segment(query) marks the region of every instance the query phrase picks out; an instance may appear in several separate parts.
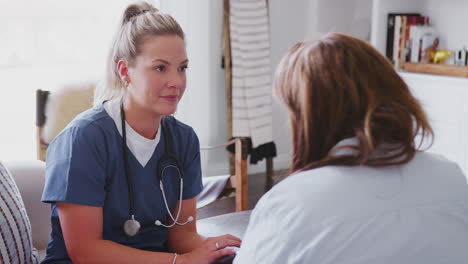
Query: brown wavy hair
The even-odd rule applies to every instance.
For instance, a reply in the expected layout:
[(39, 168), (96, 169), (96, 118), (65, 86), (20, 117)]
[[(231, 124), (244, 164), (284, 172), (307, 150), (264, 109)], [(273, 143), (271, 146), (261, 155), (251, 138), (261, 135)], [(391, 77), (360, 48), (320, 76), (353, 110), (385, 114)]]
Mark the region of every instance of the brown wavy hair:
[[(411, 160), (426, 138), (430, 136), (432, 145), (433, 133), (420, 103), (412, 96), (406, 83), (401, 79), (387, 59), (365, 41), (343, 34), (331, 33), (316, 41), (299, 43), (293, 46), (280, 62), (275, 77), (274, 86), (276, 96), (288, 108), (292, 132), (293, 154), (291, 168), (292, 173), (329, 165), (346, 165), (351, 166), (362, 165), (379, 167), (403, 164)], [(340, 140), (356, 137), (358, 142), (357, 146), (344, 146), (353, 150), (353, 154), (334, 155), (335, 151), (334, 147)], [(381, 150), (385, 146), (383, 155), (374, 155), (377, 149)], [(421, 140), (416, 145), (416, 136)]]

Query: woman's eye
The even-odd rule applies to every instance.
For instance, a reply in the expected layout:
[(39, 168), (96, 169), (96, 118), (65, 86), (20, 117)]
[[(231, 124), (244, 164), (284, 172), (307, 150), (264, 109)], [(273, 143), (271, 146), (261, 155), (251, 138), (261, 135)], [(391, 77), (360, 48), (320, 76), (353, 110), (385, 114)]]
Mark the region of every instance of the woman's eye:
[(184, 66), (179, 67), (179, 71), (185, 72), (188, 68), (188, 65), (184, 65)]
[(166, 67), (163, 65), (159, 66), (157, 66), (156, 65), (155, 70), (161, 72), (165, 71)]

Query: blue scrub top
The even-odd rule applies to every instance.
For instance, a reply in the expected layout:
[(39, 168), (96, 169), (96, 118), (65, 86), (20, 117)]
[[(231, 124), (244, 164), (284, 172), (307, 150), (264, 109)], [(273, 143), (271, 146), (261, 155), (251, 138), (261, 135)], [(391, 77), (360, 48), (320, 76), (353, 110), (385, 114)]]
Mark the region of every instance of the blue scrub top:
[[(122, 139), (113, 120), (101, 104), (81, 114), (68, 125), (49, 146), (46, 161), (46, 181), (42, 201), (51, 204), (51, 218), (52, 230), (49, 240), (46, 257), (42, 263), (71, 263), (65, 245), (55, 202), (62, 202), (92, 206), (103, 207), (103, 239), (113, 241), (127, 246), (144, 250), (166, 252), (167, 248), (168, 228), (153, 225), (156, 219), (168, 224), (170, 218), (165, 207), (157, 176), (157, 166), (159, 158), (165, 153), (165, 134), (161, 130), (161, 139), (147, 165), (143, 168), (131, 151), (127, 148), (129, 168), (134, 190), (135, 219), (143, 225), (136, 237), (128, 237), (123, 230), (124, 222), (130, 218), (129, 199), (127, 181), (124, 172), (124, 164), (122, 150)], [(199, 141), (193, 129), (172, 117), (166, 117), (166, 123), (174, 145), (172, 150), (179, 160), (184, 172), (183, 200), (195, 197), (202, 189)], [(170, 210), (175, 207), (179, 197), (180, 181), (175, 169), (167, 168), (164, 175), (164, 189)]]

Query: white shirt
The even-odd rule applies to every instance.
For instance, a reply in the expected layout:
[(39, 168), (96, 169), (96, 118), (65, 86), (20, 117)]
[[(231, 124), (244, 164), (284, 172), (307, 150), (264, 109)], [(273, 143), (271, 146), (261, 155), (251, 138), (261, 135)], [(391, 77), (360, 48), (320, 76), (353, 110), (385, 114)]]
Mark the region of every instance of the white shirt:
[[(142, 166), (144, 167), (152, 156), (160, 139), (160, 129), (158, 129), (157, 133), (154, 139), (148, 139), (138, 134), (125, 120), (127, 146)], [(122, 128), (120, 111), (120, 107), (121, 99), (114, 99), (104, 103), (104, 108), (109, 115), (114, 121), (119, 132), (122, 136)]]
[(412, 161), (404, 165), (384, 168), (336, 166), (328, 166), (298, 173), (287, 178), (278, 184), (260, 200), (253, 212), (239, 252), (234, 263), (276, 263), (280, 264), (293, 263), (347, 264), (422, 263), (428, 264), (455, 263), (464, 264), (468, 263), (468, 187), (466, 178), (456, 164), (434, 154), (418, 152)]

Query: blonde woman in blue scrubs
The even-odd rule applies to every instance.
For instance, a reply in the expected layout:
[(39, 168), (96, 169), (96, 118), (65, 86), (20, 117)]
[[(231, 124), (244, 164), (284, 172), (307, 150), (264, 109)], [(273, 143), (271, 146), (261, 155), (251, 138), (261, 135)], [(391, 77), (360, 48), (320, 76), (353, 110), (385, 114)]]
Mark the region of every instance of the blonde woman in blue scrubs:
[(42, 200), (52, 205), (52, 231), (44, 263), (175, 263), (179, 264), (200, 263), (211, 263), (234, 252), (228, 246), (240, 247), (240, 239), (227, 235), (207, 239), (198, 234), (196, 228), (196, 195), (202, 190), (199, 145), (198, 139), (193, 129), (170, 116), (174, 113), (186, 87), (186, 71), (188, 64), (183, 31), (172, 17), (159, 11), (149, 4), (143, 2), (127, 6), (109, 56), (107, 81), (96, 92), (97, 106), (79, 115), (50, 145), (47, 155), (46, 184)]

